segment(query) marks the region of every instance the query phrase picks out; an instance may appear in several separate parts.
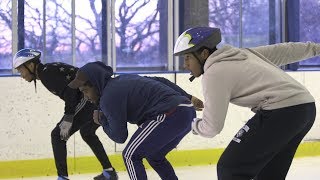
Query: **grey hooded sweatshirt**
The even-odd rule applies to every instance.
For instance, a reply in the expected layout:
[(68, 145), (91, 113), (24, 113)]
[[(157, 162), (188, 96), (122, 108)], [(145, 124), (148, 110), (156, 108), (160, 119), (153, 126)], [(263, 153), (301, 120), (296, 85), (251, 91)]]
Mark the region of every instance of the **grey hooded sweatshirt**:
[(197, 119), (192, 123), (193, 131), (204, 137), (213, 137), (220, 133), (223, 128), (228, 108), (229, 102), (239, 106), (251, 108), (251, 110), (255, 112), (260, 109), (269, 110), (292, 106), (300, 104), (308, 103), (316, 101), (306, 88), (277, 66), (289, 64), (295, 62), (312, 57), (320, 55), (320, 44), (310, 43), (281, 43), (273, 45), (263, 46), (247, 49), (241, 49), (230, 46), (225, 46), (211, 54), (204, 64), (204, 72), (202, 80), (203, 92), (205, 101), (202, 119)]

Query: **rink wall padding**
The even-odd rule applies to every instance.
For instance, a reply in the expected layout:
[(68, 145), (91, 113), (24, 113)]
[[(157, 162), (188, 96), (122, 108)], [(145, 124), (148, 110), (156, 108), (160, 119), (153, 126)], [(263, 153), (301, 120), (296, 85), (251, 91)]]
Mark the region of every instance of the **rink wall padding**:
[[(0, 179), (5, 178), (37, 177), (38, 176), (55, 176), (56, 172), (54, 163), (54, 159), (37, 159), (33, 160), (28, 160), (6, 161), (0, 161)], [(224, 149), (204, 149), (202, 150), (175, 150), (169, 153), (167, 157), (174, 167), (191, 166), (208, 165), (212, 165), (216, 164), (220, 156)], [(70, 175), (74, 174), (97, 173), (97, 174), (101, 172), (101, 167), (98, 161), (94, 156), (90, 157), (82, 157), (68, 158), (68, 167)], [(320, 156), (320, 142), (305, 142), (300, 145), (296, 153), (295, 158), (305, 157)], [(122, 158), (121, 153), (117, 154), (111, 155), (108, 157), (117, 171), (125, 171), (125, 167)], [(146, 161), (144, 161), (146, 168), (151, 168)]]

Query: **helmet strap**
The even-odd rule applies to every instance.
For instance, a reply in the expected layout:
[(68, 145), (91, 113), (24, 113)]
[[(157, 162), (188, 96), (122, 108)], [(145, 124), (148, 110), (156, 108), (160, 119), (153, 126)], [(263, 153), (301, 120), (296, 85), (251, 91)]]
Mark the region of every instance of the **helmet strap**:
[(33, 79), (35, 87), (35, 91), (37, 94), (36, 83), (36, 75), (35, 70), (36, 72), (36, 67), (37, 67), (35, 63), (33, 70), (35, 71), (32, 72), (24, 63), (23, 65), (28, 71), (32, 76), (32, 81)]
[(37, 66), (35, 63), (34, 67), (34, 71), (32, 72), (35, 72), (31, 75), (33, 75), (33, 79), (35, 88), (35, 93), (37, 93), (36, 82), (36, 77), (37, 79), (36, 75), (37, 76), (36, 74)]
[[(204, 63), (201, 63), (201, 62), (197, 55), (195, 54), (197, 53), (192, 52), (193, 55), (197, 60), (201, 67), (200, 66), (201, 70), (201, 74), (205, 73), (204, 72)], [(195, 79), (195, 76), (192, 75), (189, 79), (190, 83), (191, 82)]]
[[(201, 70), (201, 74), (204, 74), (204, 67), (205, 61), (202, 63), (200, 59), (196, 53), (195, 52), (191, 52), (192, 55), (193, 53), (193, 55), (197, 60), (200, 65)], [(215, 48), (210, 50), (211, 49), (207, 49), (209, 50), (209, 55), (210, 55), (215, 51), (217, 50), (216, 47)], [(189, 78), (190, 82), (192, 82), (195, 78), (196, 77), (192, 76)]]
[(204, 72), (204, 61), (203, 64), (200, 60), (200, 59), (195, 52), (192, 52), (193, 55), (197, 60), (201, 67), (201, 74), (205, 73)]

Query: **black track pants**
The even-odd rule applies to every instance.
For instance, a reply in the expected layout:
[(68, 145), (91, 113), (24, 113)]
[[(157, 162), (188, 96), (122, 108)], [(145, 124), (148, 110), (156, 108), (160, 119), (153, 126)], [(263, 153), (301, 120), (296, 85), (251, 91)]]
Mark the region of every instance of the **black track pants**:
[(227, 147), (220, 158), (217, 166), (218, 180), (224, 180), (284, 180), (290, 167), (297, 148), (304, 137), (311, 128), (315, 120), (316, 110), (315, 103), (308, 103), (299, 105), (272, 110), (262, 110), (258, 112), (248, 121), (244, 127), (240, 129), (231, 142)]
[[(70, 132), (70, 136), (79, 130), (82, 138), (90, 147), (93, 152), (101, 164), (104, 170), (105, 169), (112, 167), (105, 150), (101, 142), (98, 137), (95, 133), (99, 126), (93, 122), (92, 115), (95, 108), (93, 105), (87, 102), (85, 106), (77, 113), (74, 119)], [(52, 131), (51, 136), (51, 140), (53, 149), (54, 157), (58, 175), (61, 176), (68, 176), (67, 165), (67, 156), (66, 141), (61, 140), (60, 135), (60, 131), (59, 124), (62, 122), (60, 121), (57, 125)]]

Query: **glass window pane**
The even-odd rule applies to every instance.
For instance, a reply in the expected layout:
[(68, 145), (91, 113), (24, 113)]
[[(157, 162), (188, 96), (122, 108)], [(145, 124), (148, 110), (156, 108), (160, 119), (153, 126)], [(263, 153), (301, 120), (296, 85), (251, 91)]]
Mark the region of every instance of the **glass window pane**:
[(75, 11), (76, 15), (75, 23), (76, 29), (76, 65), (80, 67), (81, 66), (88, 62), (97, 61), (101, 61), (101, 46), (100, 39), (102, 38), (101, 29), (102, 20), (101, 17), (101, 0), (84, 0), (80, 3), (76, 3)]
[(220, 28), (222, 35), (222, 43), (220, 44), (230, 44), (235, 46), (239, 46), (239, 42), (240, 22), (239, 24), (240, 18), (240, 4), (238, 0), (209, 0), (209, 26), (213, 27), (217, 27)]
[(72, 37), (71, 24), (72, 26), (71, 19), (71, 0), (47, 0), (46, 5), (46, 22), (45, 20), (46, 26), (46, 55), (45, 59), (47, 63), (54, 62), (64, 62), (72, 65)]
[[(222, 34), (222, 44), (230, 44), (239, 47), (250, 47), (262, 45), (273, 44), (281, 41), (280, 24), (280, 13), (279, 0), (270, 1), (266, 0), (256, 1), (243, 1), (241, 6), (240, 1), (234, 0), (209, 0), (209, 25), (213, 27), (220, 27)], [(241, 27), (240, 20), (243, 22)], [(242, 32), (242, 40), (240, 35)], [(242, 13), (240, 11), (242, 7)]]
[[(320, 1), (318, 0), (310, 0), (306, 1), (304, 0), (300, 0), (300, 41), (303, 42), (310, 41), (320, 43)], [(300, 65), (305, 66), (315, 66), (315, 65), (319, 66), (320, 64), (320, 57), (316, 57), (303, 61), (300, 62)]]
[(25, 3), (24, 24), (25, 32), (24, 36), (25, 40), (25, 48), (32, 48), (40, 50), (43, 50), (43, 2), (41, 1), (26, 0)]
[[(115, 14), (116, 38), (115, 36), (116, 46), (117, 70), (158, 70), (167, 70), (167, 27), (167, 7), (166, 5), (167, 1), (159, 1), (159, 10), (157, 7), (157, 1), (151, 0), (132, 0), (128, 1), (118, 0), (115, 3)], [(159, 32), (161, 29), (161, 35)]]
[(264, 45), (273, 44), (277, 43), (281, 41), (280, 36), (280, 12), (279, 1), (275, 0), (271, 1), (267, 0), (263, 0), (259, 1), (243, 1), (243, 32), (242, 47), (251, 47)]
[(12, 13), (11, 8), (12, 10), (11, 0), (1, 0), (0, 3), (0, 54), (0, 74), (12, 74), (12, 52), (11, 54), (12, 48), (12, 32), (11, 28), (12, 20)]

